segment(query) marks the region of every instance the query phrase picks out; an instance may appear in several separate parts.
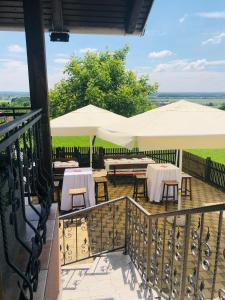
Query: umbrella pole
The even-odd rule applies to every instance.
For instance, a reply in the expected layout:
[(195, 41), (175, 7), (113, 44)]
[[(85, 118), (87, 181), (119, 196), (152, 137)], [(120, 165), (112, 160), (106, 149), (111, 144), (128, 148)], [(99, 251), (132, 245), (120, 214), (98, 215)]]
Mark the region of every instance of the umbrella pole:
[[(182, 208), (182, 197), (181, 184), (182, 176), (181, 176), (179, 181), (178, 190), (178, 210), (181, 210)], [(183, 227), (185, 226), (185, 216), (183, 215), (178, 215), (177, 219), (176, 220), (176, 226), (180, 226)], [(180, 175), (182, 171), (182, 158), (183, 150), (181, 149), (180, 148), (179, 163)], [(174, 223), (174, 218), (176, 217), (169, 217), (168, 216), (167, 221), (172, 224)]]
[(176, 158), (175, 163), (177, 167), (178, 165), (178, 156), (179, 150), (177, 148), (176, 153)]
[(90, 153), (90, 166), (92, 169), (92, 161), (93, 151), (92, 136), (90, 136), (89, 139)]
[[(178, 198), (178, 210), (181, 210), (182, 208), (182, 198), (181, 200), (182, 196), (181, 186), (182, 180), (182, 175), (179, 181), (179, 185)], [(183, 150), (181, 149), (180, 148), (179, 163), (180, 175), (182, 171), (182, 165), (183, 161), (182, 160), (183, 154)]]

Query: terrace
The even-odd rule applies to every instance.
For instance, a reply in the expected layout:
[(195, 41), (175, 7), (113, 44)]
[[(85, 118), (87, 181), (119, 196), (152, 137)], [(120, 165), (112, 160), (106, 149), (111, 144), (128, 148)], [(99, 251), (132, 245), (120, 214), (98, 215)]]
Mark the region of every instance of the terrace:
[[(193, 178), (193, 199), (182, 199), (183, 210), (176, 211), (177, 204), (169, 204), (167, 213), (163, 205), (150, 203), (143, 199), (133, 200), (133, 183), (130, 177), (126, 182), (119, 181), (115, 187), (109, 180), (109, 201), (95, 206), (67, 214), (62, 214), (58, 219), (57, 198), (54, 194), (52, 171), (52, 155), (55, 159), (51, 146), (48, 111), (47, 82), (44, 40), (43, 36), (44, 30), (61, 28), (62, 20), (64, 24), (63, 32), (91, 32), (142, 34), (153, 1), (134, 1), (130, 2), (118, 1), (85, 1), (81, 3), (66, 1), (0, 1), (0, 29), (25, 30), (26, 34), (31, 102), (32, 110), (26, 113), (6, 111), (5, 116), (11, 118), (0, 127), (0, 256), (0, 299), (52, 300), (60, 299), (61, 274), (60, 265), (72, 264), (88, 259), (88, 262), (108, 252), (123, 250), (139, 273), (143, 286), (146, 290), (157, 293), (158, 297), (180, 299), (224, 299), (225, 233), (223, 229), (224, 209), (224, 168), (210, 162), (210, 168), (202, 162), (192, 159), (193, 174), (204, 176), (200, 179)], [(79, 299), (76, 294), (76, 289), (72, 288), (72, 299)], [(174, 163), (174, 156), (166, 155), (167, 160)], [(184, 220), (185, 227), (179, 225), (180, 217)], [(109, 19), (113, 11), (117, 13), (115, 18)], [(150, 155), (154, 160), (158, 154), (154, 152)], [(190, 172), (189, 164), (184, 164), (184, 168)], [(122, 259), (121, 264), (117, 264), (118, 269), (123, 268)], [(92, 296), (100, 300), (97, 294)]]
[[(223, 218), (220, 210), (224, 205), (215, 203), (224, 203), (224, 192), (196, 178), (193, 178), (193, 200), (182, 198), (184, 211), (177, 211), (177, 204), (170, 204), (166, 213), (164, 205), (151, 203), (141, 198), (136, 202), (132, 200), (133, 183), (118, 182), (116, 187), (109, 182), (109, 189), (110, 199), (116, 199), (79, 212), (60, 216), (61, 262), (63, 266), (63, 277), (65, 284), (63, 294), (66, 300), (68, 296), (87, 296), (87, 292), (80, 290), (80, 283), (83, 287), (86, 279), (75, 275), (83, 264), (91, 265), (92, 261), (90, 259), (101, 254), (125, 248), (125, 252), (130, 256), (132, 262), (151, 291), (156, 291), (156, 294), (166, 298), (171, 294), (177, 300), (182, 292), (182, 299), (193, 296), (195, 292), (207, 299), (215, 299), (225, 287), (224, 276), (224, 259), (225, 235), (222, 226)], [(113, 259), (106, 255), (105, 271), (101, 269), (105, 263), (100, 262), (95, 265), (97, 271), (92, 274), (98, 278), (100, 274), (103, 281), (109, 277), (109, 269), (113, 267)], [(96, 283), (97, 288), (93, 288), (97, 295), (108, 296), (108, 291), (102, 288), (103, 293), (97, 291), (100, 286)], [(130, 299), (149, 299), (139, 295), (141, 289), (137, 283), (136, 288), (136, 297)], [(185, 217), (185, 227), (176, 226), (180, 217)], [(125, 290), (129, 290), (129, 279), (122, 279)], [(124, 270), (121, 262), (121, 269), (117, 266), (119, 279)], [(129, 267), (123, 276), (129, 276)], [(175, 217), (171, 223), (171, 216)], [(183, 282), (183, 288), (179, 283)]]
[[(164, 297), (172, 295), (177, 299), (184, 299), (188, 296), (197, 295), (212, 299), (218, 296), (223, 300), (224, 280), (224, 262), (225, 236), (222, 229), (223, 219), (224, 201), (224, 172), (223, 167), (207, 160), (201, 160), (190, 154), (184, 153), (184, 169), (188, 172), (202, 178), (192, 178), (192, 201), (187, 197), (182, 199), (183, 210), (177, 211), (177, 203), (169, 203), (167, 212), (164, 205), (151, 203), (142, 198), (133, 201), (133, 177), (119, 177), (116, 181), (116, 185), (109, 179), (109, 201), (77, 212), (62, 214), (59, 219), (59, 241), (57, 237), (58, 225), (55, 205), (51, 205), (52, 200), (58, 201), (57, 194), (53, 200), (49, 174), (41, 162), (43, 158), (42, 141), (40, 130), (41, 110), (18, 115), (15, 120), (5, 123), (1, 128), (1, 203), (0, 207), (3, 239), (3, 252), (6, 258), (4, 269), (3, 285), (9, 279), (15, 289), (3, 289), (7, 299), (13, 298), (16, 291), (26, 296), (34, 294), (36, 298), (54, 299), (59, 292), (59, 287), (56, 283), (60, 281), (59, 262), (56, 257), (60, 248), (61, 265), (63, 265), (63, 277), (79, 269), (79, 263), (87, 260), (90, 265), (95, 257), (100, 257), (105, 253), (122, 249), (130, 258), (131, 262), (139, 272), (141, 281), (146, 289)], [(176, 151), (169, 151), (149, 151), (145, 153), (157, 161), (176, 163)], [(53, 151), (54, 160), (67, 156), (67, 160), (73, 159), (74, 151), (60, 148)], [(76, 153), (81, 152), (79, 164), (84, 166), (89, 164), (89, 149), (76, 149)], [(93, 164), (98, 168), (101, 164), (103, 159), (101, 151), (95, 147)], [(75, 297), (80, 284), (70, 290), (70, 296)], [(14, 243), (19, 243), (18, 252), (13, 254), (11, 250)], [(119, 149), (120, 156), (129, 155), (128, 151), (124, 149)], [(185, 220), (185, 227), (178, 226), (180, 217)], [(18, 288), (17, 282), (24, 282), (24, 288)], [(51, 288), (43, 294), (45, 284)], [(15, 239), (8, 239), (11, 231)], [(61, 299), (67, 299), (63, 290)], [(38, 261), (41, 261), (41, 271), (39, 272)], [(13, 224), (8, 221), (9, 217), (14, 219)], [(112, 155), (117, 155), (115, 148)], [(72, 264), (72, 268), (65, 267)], [(24, 221), (27, 226), (24, 230)], [(27, 263), (27, 269), (23, 270)], [(121, 259), (121, 269), (123, 264)], [(37, 289), (38, 277), (39, 285)]]

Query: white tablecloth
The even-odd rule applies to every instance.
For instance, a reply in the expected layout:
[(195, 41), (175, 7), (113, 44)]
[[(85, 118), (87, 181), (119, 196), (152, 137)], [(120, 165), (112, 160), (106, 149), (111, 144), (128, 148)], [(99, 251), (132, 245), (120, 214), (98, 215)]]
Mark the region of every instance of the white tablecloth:
[(144, 158), (134, 158), (128, 159), (124, 158), (118, 159), (105, 159), (104, 162), (105, 168), (107, 172), (110, 170), (110, 166), (113, 165), (125, 165), (140, 164), (140, 169), (142, 164), (150, 164), (155, 163), (154, 160), (151, 159), (147, 157)]
[(72, 168), (79, 167), (79, 163), (76, 161), (60, 162), (62, 161), (56, 161), (53, 163), (54, 167), (55, 168)]
[[(181, 173), (179, 168), (171, 164), (150, 164), (152, 165), (148, 165), (146, 174), (147, 176), (148, 196), (148, 197), (150, 201), (159, 202), (161, 201), (163, 189), (163, 180), (177, 180), (179, 183), (181, 179)], [(172, 193), (172, 188), (169, 194)]]
[[(69, 195), (69, 189), (74, 188), (79, 188), (84, 187), (87, 189), (87, 193), (85, 195), (85, 199), (86, 207), (88, 207), (92, 206), (96, 204), (95, 199), (94, 185), (94, 181), (93, 177), (92, 170), (91, 168), (77, 168), (75, 169), (66, 169), (64, 173), (62, 192), (61, 209), (66, 211), (71, 209), (71, 195)], [(83, 204), (83, 197), (81, 196), (77, 196), (73, 198), (76, 200), (77, 205), (79, 205)]]

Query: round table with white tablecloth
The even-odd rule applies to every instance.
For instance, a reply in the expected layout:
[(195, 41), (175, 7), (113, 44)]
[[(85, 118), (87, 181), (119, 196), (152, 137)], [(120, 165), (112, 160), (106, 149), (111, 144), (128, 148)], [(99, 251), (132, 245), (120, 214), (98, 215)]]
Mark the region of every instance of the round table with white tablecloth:
[[(71, 195), (69, 195), (69, 189), (74, 189), (84, 187), (86, 188), (87, 192), (85, 195), (85, 203), (87, 208), (96, 204), (95, 199), (94, 185), (94, 181), (93, 177), (92, 170), (91, 168), (76, 168), (74, 169), (66, 169), (64, 173), (62, 191), (61, 210), (66, 210), (64, 211), (71, 210), (72, 206), (71, 197)], [(83, 201), (83, 197), (81, 196), (77, 196), (73, 198), (77, 205), (82, 205)]]
[(148, 194), (149, 201), (160, 202), (162, 198), (163, 186), (163, 181), (166, 180), (175, 180), (179, 182), (180, 182), (181, 178), (181, 172), (179, 168), (174, 165), (166, 163), (167, 164), (163, 163), (164, 164), (152, 164), (148, 165), (146, 173), (147, 178)]

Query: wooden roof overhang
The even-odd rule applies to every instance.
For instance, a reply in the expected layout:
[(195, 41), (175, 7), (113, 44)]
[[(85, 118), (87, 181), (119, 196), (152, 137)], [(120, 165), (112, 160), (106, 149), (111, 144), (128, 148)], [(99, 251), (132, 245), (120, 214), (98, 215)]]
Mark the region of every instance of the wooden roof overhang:
[[(44, 27), (46, 31), (68, 31), (72, 33), (83, 33), (128, 34), (141, 35), (144, 31), (146, 22), (154, 0), (42, 0)], [(0, 30), (11, 30), (15, 31), (24, 30), (23, 1), (21, 0), (0, 0)]]

